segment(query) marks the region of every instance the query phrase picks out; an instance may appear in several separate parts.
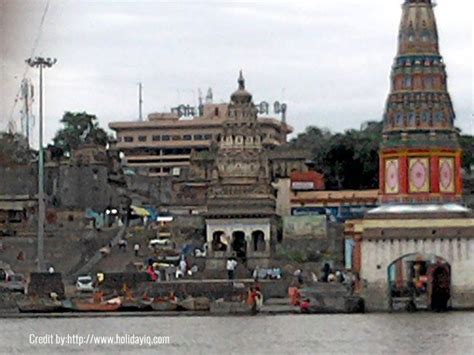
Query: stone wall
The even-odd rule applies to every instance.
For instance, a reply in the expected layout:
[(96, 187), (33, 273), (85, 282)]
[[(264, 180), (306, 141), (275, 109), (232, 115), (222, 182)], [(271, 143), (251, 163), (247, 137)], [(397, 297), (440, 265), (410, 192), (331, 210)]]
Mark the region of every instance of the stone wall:
[(195, 243), (200, 246), (205, 242), (205, 231), (206, 227), (204, 217), (197, 215), (176, 215), (171, 225), (171, 234), (174, 239), (178, 238), (179, 239), (188, 240)]
[(38, 183), (37, 180), (37, 166), (32, 164), (33, 165), (7, 166), (0, 166), (0, 174), (1, 178), (0, 183), (0, 195), (28, 195), (33, 196), (37, 194)]
[(55, 197), (58, 201), (58, 206), (66, 208), (83, 208), (81, 209), (91, 208), (98, 211), (103, 210), (112, 202), (112, 196), (113, 192), (108, 184), (108, 171), (106, 166), (100, 165), (91, 165), (87, 166), (60, 166), (56, 184), (57, 187)]
[(30, 281), (28, 285), (28, 296), (49, 298), (52, 292), (56, 293), (60, 299), (65, 298), (65, 291), (61, 273), (30, 273)]
[(124, 285), (125, 285), (129, 288), (133, 289), (144, 283), (151, 281), (150, 277), (147, 273), (143, 272), (118, 272), (116, 273), (106, 273), (103, 283), (101, 285), (102, 289), (110, 290), (114, 290), (121, 291)]
[[(105, 208), (114, 198), (114, 193), (108, 183), (108, 174), (107, 167), (102, 165), (78, 166), (60, 165), (59, 167), (55, 165), (50, 165), (45, 168), (45, 192), (47, 196), (47, 201), (49, 205), (59, 208), (74, 208), (83, 209), (90, 208), (101, 210)], [(0, 195), (26, 195), (33, 196), (37, 194), (37, 167), (35, 163), (30, 165), (14, 166), (9, 167), (1, 166), (0, 171), (1, 180), (0, 183)]]

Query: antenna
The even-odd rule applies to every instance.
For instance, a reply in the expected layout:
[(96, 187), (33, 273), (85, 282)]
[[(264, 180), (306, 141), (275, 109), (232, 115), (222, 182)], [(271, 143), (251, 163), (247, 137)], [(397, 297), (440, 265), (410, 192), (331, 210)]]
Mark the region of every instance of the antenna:
[(140, 81), (138, 84), (138, 97), (139, 115), (138, 120), (141, 121), (143, 121), (142, 110), (143, 101), (142, 96), (142, 84)]

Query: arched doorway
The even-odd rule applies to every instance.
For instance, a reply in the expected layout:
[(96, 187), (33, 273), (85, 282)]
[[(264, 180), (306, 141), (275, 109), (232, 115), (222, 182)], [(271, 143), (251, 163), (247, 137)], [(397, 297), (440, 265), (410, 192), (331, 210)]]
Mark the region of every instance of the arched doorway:
[(245, 238), (245, 233), (242, 231), (234, 231), (232, 235), (232, 249), (235, 253), (236, 257), (241, 259), (244, 260), (246, 259), (246, 252), (247, 244)]
[(450, 297), (450, 285), (451, 281), (450, 272), (450, 265), (442, 258), (432, 254), (412, 253), (401, 257), (392, 262), (387, 268), (388, 278), (390, 308), (393, 310), (404, 310), (413, 311), (419, 309), (436, 310), (438, 311), (447, 309)]
[(264, 232), (260, 230), (257, 230), (252, 232), (252, 241), (253, 251), (258, 252), (264, 252), (265, 250), (265, 236)]
[(225, 235), (226, 234), (222, 231), (215, 231), (212, 236), (212, 244), (211, 246), (213, 251), (226, 251), (227, 249), (227, 245)]

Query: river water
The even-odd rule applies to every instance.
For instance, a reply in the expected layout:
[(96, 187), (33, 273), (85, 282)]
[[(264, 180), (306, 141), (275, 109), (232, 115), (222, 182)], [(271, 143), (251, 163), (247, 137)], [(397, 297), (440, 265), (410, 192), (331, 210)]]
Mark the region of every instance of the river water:
[[(290, 315), (243, 317), (167, 317), (41, 318), (0, 319), (0, 353), (26, 353), (46, 354), (79, 352), (89, 354), (102, 353), (114, 354), (121, 353), (202, 354), (319, 354), (323, 353), (380, 354), (413, 354), (418, 353), (441, 354), (474, 354), (474, 313), (464, 312), (452, 312), (439, 314), (429, 313), (398, 314), (332, 315)], [(85, 338), (92, 333), (95, 343), (78, 345), (79, 337)], [(156, 341), (157, 345), (136, 344), (142, 336), (155, 336), (154, 340), (147, 337), (144, 341)], [(102, 336), (107, 336), (113, 344), (98, 344)], [(57, 343), (69, 336), (63, 345)], [(48, 344), (38, 344), (42, 340)]]

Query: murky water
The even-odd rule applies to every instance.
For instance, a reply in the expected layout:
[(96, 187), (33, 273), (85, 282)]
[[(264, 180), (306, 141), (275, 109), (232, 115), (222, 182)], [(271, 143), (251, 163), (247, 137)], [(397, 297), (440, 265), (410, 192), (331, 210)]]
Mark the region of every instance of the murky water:
[[(454, 312), (441, 314), (426, 313), (406, 314), (326, 315), (301, 315), (238, 317), (141, 317), (30, 319), (0, 319), (0, 353), (24, 352), (42, 354), (78, 352), (93, 353), (131, 353), (142, 352), (146, 353), (219, 354), (229, 353), (242, 354), (294, 354), (346, 353), (369, 354), (411, 354), (418, 353), (441, 354), (474, 354), (474, 313)], [(77, 335), (85, 338), (89, 334), (97, 336), (109, 336), (123, 342), (139, 341), (138, 337), (143, 335), (169, 337), (169, 344), (154, 345), (138, 344), (64, 344), (31, 344), (42, 339), (49, 343), (59, 341), (61, 337), (70, 336), (69, 341), (74, 342), (72, 336)], [(166, 338), (156, 338), (156, 342), (166, 342)], [(44, 335), (52, 335), (46, 339)]]

